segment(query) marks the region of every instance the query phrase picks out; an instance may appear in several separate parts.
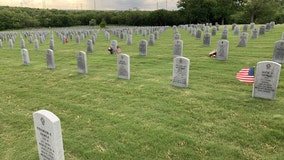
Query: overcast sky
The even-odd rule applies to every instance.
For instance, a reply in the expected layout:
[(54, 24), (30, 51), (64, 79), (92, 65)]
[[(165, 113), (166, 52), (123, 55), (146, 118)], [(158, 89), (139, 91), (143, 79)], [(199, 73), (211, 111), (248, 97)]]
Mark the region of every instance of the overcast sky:
[(137, 8), (141, 10), (154, 10), (158, 9), (177, 10), (177, 9), (176, 5), (178, 0), (0, 0), (0, 5), (3, 6), (10, 6), (25, 7), (38, 8), (59, 9), (69, 9), (82, 10), (80, 9), (87, 10), (95, 10), (93, 9), (100, 10), (127, 10), (135, 8)]

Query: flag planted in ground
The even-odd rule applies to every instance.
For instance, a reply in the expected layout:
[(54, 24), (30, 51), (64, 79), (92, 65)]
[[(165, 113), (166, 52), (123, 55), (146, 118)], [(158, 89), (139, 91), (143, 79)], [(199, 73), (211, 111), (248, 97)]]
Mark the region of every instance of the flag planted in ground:
[(245, 68), (241, 70), (237, 73), (236, 78), (240, 81), (247, 84), (253, 84), (254, 82), (254, 67), (249, 67), (251, 68)]

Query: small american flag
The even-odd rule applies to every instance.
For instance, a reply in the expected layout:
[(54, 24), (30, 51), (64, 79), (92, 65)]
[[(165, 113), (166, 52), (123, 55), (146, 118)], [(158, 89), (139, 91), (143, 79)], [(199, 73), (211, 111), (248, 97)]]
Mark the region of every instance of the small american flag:
[(237, 73), (236, 78), (240, 81), (247, 84), (253, 84), (254, 82), (254, 67), (249, 67), (251, 68), (245, 68), (241, 70)]

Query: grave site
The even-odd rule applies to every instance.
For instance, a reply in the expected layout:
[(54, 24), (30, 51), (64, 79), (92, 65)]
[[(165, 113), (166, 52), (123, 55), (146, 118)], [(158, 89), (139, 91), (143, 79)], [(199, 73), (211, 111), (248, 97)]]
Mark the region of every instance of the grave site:
[[(208, 24), (191, 24), (172, 26), (145, 26), (141, 27), (119, 26), (108, 26), (104, 28), (86, 26), (62, 28), (51, 28), (4, 31), (0, 32), (0, 82), (1, 86), (0, 97), (0, 129), (0, 160), (25, 159), (83, 160), (90, 159), (284, 159), (284, 84), (282, 64), (284, 60), (284, 25), (271, 22), (266, 24), (232, 24), (228, 25)], [(245, 68), (253, 68), (252, 83), (246, 83), (239, 71)], [(208, 53), (216, 49), (216, 57), (209, 57)], [(109, 52), (110, 47), (113, 52)]]

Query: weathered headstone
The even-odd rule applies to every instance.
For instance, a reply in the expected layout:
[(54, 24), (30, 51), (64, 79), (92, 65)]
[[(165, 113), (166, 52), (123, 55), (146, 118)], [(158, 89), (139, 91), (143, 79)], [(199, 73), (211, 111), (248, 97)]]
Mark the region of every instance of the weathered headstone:
[(49, 69), (55, 69), (55, 62), (53, 50), (49, 49), (46, 51), (46, 55), (47, 67)]
[(275, 99), (278, 83), (280, 75), (281, 67), (281, 66), (279, 63), (270, 61), (261, 61), (263, 62), (258, 62), (257, 65), (255, 77), (255, 81), (253, 86), (253, 90), (252, 97), (256, 97), (261, 98), (268, 99), (272, 100)]
[(211, 44), (211, 34), (209, 33), (205, 33), (203, 39), (203, 45), (206, 46), (210, 46)]
[(26, 48), (25, 45), (25, 41), (22, 37), (20, 41), (21, 41), (21, 49), (25, 49)]
[(95, 45), (96, 39), (96, 35), (93, 35), (92, 38), (92, 44)]
[(271, 24), (269, 23), (267, 23), (265, 27), (266, 31), (266, 32), (270, 31), (271, 27)]
[(9, 43), (10, 49), (13, 49), (14, 47), (14, 43), (12, 39), (9, 39)]
[(201, 30), (197, 30), (196, 33), (196, 40), (200, 40), (202, 35), (202, 31)]
[(239, 38), (238, 47), (246, 47), (247, 46), (248, 38), (248, 33), (244, 32), (240, 34)]
[(174, 33), (174, 40), (180, 40), (181, 38), (181, 36), (179, 32), (175, 32), (177, 33)]
[(243, 27), (243, 32), (247, 32), (248, 30), (248, 24), (244, 24)]
[(129, 80), (130, 78), (130, 57), (126, 54), (119, 54), (117, 57), (118, 74), (118, 78), (125, 79)]
[(190, 60), (188, 58), (182, 57), (177, 57), (175, 58), (174, 59), (173, 68), (172, 85), (177, 87), (181, 87), (185, 88), (188, 87), (189, 70), (190, 64)]
[(81, 51), (77, 54), (77, 59), (78, 73), (84, 74), (88, 73), (87, 60), (87, 56), (85, 52)]
[(117, 53), (117, 48), (118, 44), (117, 40), (112, 40), (110, 46), (112, 49), (112, 53), (115, 54)]
[(132, 34), (127, 34), (127, 45), (132, 45)]
[(212, 27), (212, 31), (211, 32), (212, 36), (215, 36), (217, 33), (217, 28), (216, 27)]
[(159, 38), (159, 33), (160, 32), (156, 31), (155, 30), (154, 35), (155, 40), (158, 40)]
[(80, 44), (80, 37), (77, 33), (76, 38), (76, 44)]
[(139, 55), (142, 56), (146, 56), (147, 54), (147, 49), (148, 45), (146, 40), (141, 40), (139, 44)]
[(52, 39), (51, 38), (49, 44), (50, 48), (48, 49), (52, 49), (54, 52), (55, 48), (54, 45), (54, 40)]
[(55, 115), (51, 112), (46, 110), (40, 110), (38, 111), (33, 113), (34, 126), (35, 130), (37, 145), (39, 157), (39, 160), (65, 160), (64, 153), (62, 135), (60, 119)]
[(255, 23), (251, 22), (253, 23), (250, 23), (250, 29), (253, 30), (255, 26)]
[(2, 40), (0, 38), (0, 48), (4, 47), (3, 46)]
[(284, 63), (284, 40), (280, 40), (275, 43), (275, 44), (273, 56), (272, 61), (282, 64)]
[(155, 41), (154, 36), (154, 34), (150, 34), (149, 37), (148, 45), (153, 46)]
[(228, 59), (229, 45), (229, 41), (227, 40), (219, 40), (218, 43), (216, 58), (218, 60), (226, 60)]
[(34, 43), (35, 50), (39, 50), (39, 43), (37, 38), (36, 40), (35, 38)]
[(234, 35), (239, 35), (240, 30), (239, 26), (236, 25), (234, 28)]
[(257, 39), (259, 34), (259, 30), (256, 28), (255, 28), (251, 30), (251, 39)]
[(93, 47), (93, 43), (91, 39), (87, 40), (87, 53), (93, 53), (94, 51)]
[(260, 26), (259, 33), (259, 35), (264, 35), (266, 31), (266, 30), (265, 26)]
[(28, 65), (30, 65), (30, 61), (29, 54), (27, 49), (21, 49), (22, 60), (23, 64), (27, 66)]
[(224, 28), (222, 32), (221, 39), (225, 39), (224, 40), (228, 39), (228, 29), (226, 29)]
[(174, 43), (173, 48), (174, 46), (173, 50), (173, 54), (174, 58), (178, 57), (183, 55), (183, 41), (181, 40), (174, 40)]

